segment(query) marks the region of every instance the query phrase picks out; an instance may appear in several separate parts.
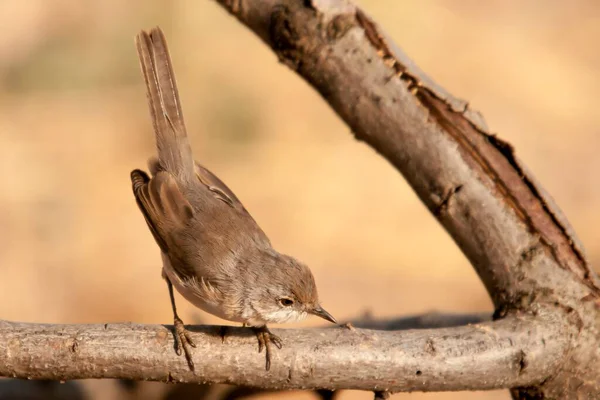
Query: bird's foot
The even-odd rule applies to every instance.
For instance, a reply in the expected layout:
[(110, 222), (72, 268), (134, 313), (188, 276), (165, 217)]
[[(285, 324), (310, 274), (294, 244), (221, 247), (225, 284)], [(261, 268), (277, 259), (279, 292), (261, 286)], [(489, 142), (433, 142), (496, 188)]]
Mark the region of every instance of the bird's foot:
[(271, 344), (275, 345), (278, 349), (282, 349), (282, 340), (276, 335), (270, 332), (266, 325), (265, 325), (260, 327), (255, 327), (251, 328), (255, 331), (258, 341), (259, 345), (259, 353), (261, 353), (264, 347), (266, 351), (266, 370), (269, 371), (271, 364)]
[(185, 329), (183, 321), (179, 318), (175, 316), (174, 322), (174, 326), (175, 346), (176, 354), (180, 356), (182, 352), (184, 353), (189, 366), (192, 371), (194, 370), (194, 364), (192, 359), (192, 355), (190, 347), (196, 347), (196, 345), (192, 339), (188, 331)]

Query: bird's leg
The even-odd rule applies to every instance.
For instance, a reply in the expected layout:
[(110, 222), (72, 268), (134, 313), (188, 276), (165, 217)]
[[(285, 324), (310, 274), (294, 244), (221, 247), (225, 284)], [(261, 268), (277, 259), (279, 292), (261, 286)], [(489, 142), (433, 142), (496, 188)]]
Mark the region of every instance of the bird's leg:
[(282, 341), (279, 337), (275, 335), (270, 332), (266, 325), (258, 327), (252, 327), (252, 328), (256, 334), (259, 344), (259, 354), (265, 347), (266, 351), (266, 371), (270, 370), (271, 360), (271, 343), (275, 345), (278, 349), (282, 349)]
[(183, 350), (191, 371), (194, 371), (194, 364), (192, 359), (190, 346), (195, 348), (196, 346), (190, 336), (188, 331), (185, 329), (183, 321), (179, 317), (177, 313), (174, 296), (173, 287), (168, 277), (166, 280), (168, 286), (171, 303), (174, 316), (174, 334), (176, 347), (175, 347), (177, 355), (181, 355)]

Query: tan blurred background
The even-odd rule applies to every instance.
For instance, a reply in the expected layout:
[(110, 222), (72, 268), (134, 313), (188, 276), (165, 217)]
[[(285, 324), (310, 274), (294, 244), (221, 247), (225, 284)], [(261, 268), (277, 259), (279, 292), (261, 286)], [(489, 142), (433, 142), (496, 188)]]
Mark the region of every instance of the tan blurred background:
[[(293, 254), (312, 266), (325, 307), (340, 320), (369, 311), (378, 318), (431, 311), (492, 311), (491, 302), (468, 262), (395, 170), (365, 145), (354, 141), (347, 128), (312, 89), (280, 63), (269, 49), (212, 1), (28, 0), (0, 1), (0, 165), (3, 187), (0, 193), (0, 319), (64, 323), (122, 321), (171, 324), (172, 317), (165, 283), (160, 278), (160, 256), (130, 191), (129, 171), (144, 164), (155, 149), (133, 38), (139, 29), (161, 24), (168, 36), (195, 155), (234, 189), (280, 250)], [(491, 130), (515, 145), (519, 154), (562, 207), (586, 246), (592, 262), (600, 262), (600, 243), (597, 239), (600, 197), (600, 114), (597, 107), (600, 90), (600, 3), (593, 0), (477, 1), (361, 0), (361, 5), (394, 36), (398, 43), (431, 77), (484, 113)], [(433, 394), (397, 394), (397, 399), (509, 399), (506, 391), (487, 393)], [(86, 382), (86, 390), (96, 399), (120, 398), (115, 382)], [(196, 311), (179, 297), (178, 302), (186, 322), (197, 317), (208, 323), (223, 322)], [(370, 393), (344, 392), (339, 399), (372, 399)], [(314, 398), (311, 393), (294, 393), (287, 398)]]

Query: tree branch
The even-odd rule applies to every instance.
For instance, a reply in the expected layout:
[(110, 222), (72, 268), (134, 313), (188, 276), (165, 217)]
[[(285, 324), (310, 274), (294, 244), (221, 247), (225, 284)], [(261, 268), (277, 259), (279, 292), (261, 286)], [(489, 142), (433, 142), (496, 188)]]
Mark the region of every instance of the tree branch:
[(190, 327), (198, 347), (194, 351), (196, 371), (191, 373), (184, 359), (174, 354), (171, 326), (126, 324), (86, 325), (47, 325), (7, 322), (0, 322), (0, 376), (34, 379), (73, 379), (106, 378), (207, 383), (226, 383), (270, 389), (299, 389), (308, 388), (386, 390), (390, 391), (492, 389), (540, 382), (552, 375), (560, 365), (569, 345), (565, 331), (570, 328), (548, 315), (545, 323), (539, 318), (516, 318), (468, 326), (428, 330), (378, 331), (339, 328), (327, 329), (273, 330), (285, 342), (283, 349), (277, 351), (270, 372), (265, 372), (263, 356), (258, 354), (255, 337), (249, 329), (229, 327), (222, 342), (220, 327), (210, 326)]
[[(525, 398), (600, 398), (600, 306), (600, 281), (588, 262), (582, 245), (558, 207), (516, 156), (513, 147), (490, 132), (480, 114), (468, 107), (468, 103), (454, 98), (422, 72), (363, 11), (346, 0), (216, 0), (271, 47), (280, 60), (301, 76), (318, 91), (332, 108), (351, 128), (356, 138), (368, 144), (395, 166), (469, 259), (486, 287), (496, 307), (496, 318), (522, 313), (538, 313), (540, 309), (562, 310), (563, 317), (572, 327), (572, 351), (559, 374), (539, 385), (514, 389), (513, 394)], [(475, 363), (485, 362), (477, 357)]]
[[(562, 286), (555, 282), (519, 279), (524, 263), (529, 270), (537, 264), (551, 263), (558, 269), (570, 272), (555, 277), (562, 280), (571, 274), (596, 295), (600, 295), (598, 279), (586, 262), (583, 247), (559, 209), (517, 158), (511, 145), (489, 133), (483, 117), (464, 101), (454, 98), (421, 71), (362, 10), (345, 0), (314, 0), (310, 1), (282, 0), (217, 0), (275, 51), (280, 60), (310, 83), (352, 129), (356, 137), (374, 148), (400, 171), (432, 213), (448, 231), (476, 269), (498, 308), (517, 303), (524, 294), (550, 286)], [(548, 265), (544, 265), (543, 270), (534, 272), (546, 274)]]
[(270, 373), (266, 373), (253, 336), (246, 330), (232, 327), (222, 344), (218, 327), (196, 327), (196, 374), (189, 371), (184, 359), (174, 354), (172, 336), (166, 327), (137, 325), (41, 325), (0, 322), (0, 375), (39, 379), (113, 378), (191, 382), (217, 382), (277, 389), (310, 388), (391, 391), (476, 390), (517, 387), (512, 393), (523, 398), (600, 398), (600, 284), (565, 217), (514, 154), (512, 147), (489, 132), (482, 117), (465, 103), (452, 97), (417, 68), (386, 36), (364, 12), (345, 0), (216, 0), (266, 42), (284, 62), (310, 83), (351, 127), (357, 139), (364, 141), (393, 163), (470, 260), (494, 300), (497, 321), (474, 325), (429, 330), (379, 331), (353, 329), (277, 330), (286, 345), (276, 354)]

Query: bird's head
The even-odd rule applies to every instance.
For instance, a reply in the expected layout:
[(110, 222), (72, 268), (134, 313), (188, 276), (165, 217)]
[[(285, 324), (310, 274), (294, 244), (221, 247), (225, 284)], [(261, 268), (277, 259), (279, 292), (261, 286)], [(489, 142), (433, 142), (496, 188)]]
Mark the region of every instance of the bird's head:
[(310, 314), (318, 316), (335, 324), (335, 318), (320, 306), (315, 280), (312, 273), (306, 265), (289, 256), (280, 254), (273, 251), (262, 255), (262, 267), (258, 272), (261, 276), (256, 276), (252, 299), (250, 305), (265, 323), (280, 323), (300, 321)]

